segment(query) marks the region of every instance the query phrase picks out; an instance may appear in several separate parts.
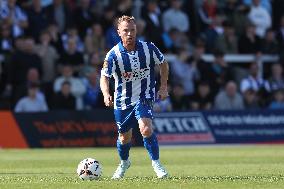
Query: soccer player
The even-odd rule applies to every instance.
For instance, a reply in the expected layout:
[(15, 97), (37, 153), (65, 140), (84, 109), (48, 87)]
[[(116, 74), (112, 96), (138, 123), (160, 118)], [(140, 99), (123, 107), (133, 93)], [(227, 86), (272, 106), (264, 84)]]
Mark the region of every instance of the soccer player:
[[(144, 145), (147, 150), (152, 161), (152, 166), (158, 178), (163, 178), (167, 177), (168, 173), (159, 161), (159, 148), (157, 138), (152, 128), (153, 110), (153, 103), (156, 97), (162, 100), (168, 96), (167, 86), (168, 74), (168, 65), (164, 58), (163, 54), (159, 50), (153, 43), (140, 41), (136, 40), (136, 26), (134, 17), (127, 16), (123, 16), (118, 19), (117, 30), (120, 37), (121, 41), (116, 45), (107, 53), (101, 73), (100, 85), (103, 93), (105, 105), (109, 107), (114, 106), (114, 111), (115, 119), (118, 129), (119, 134), (117, 142), (117, 148), (121, 161), (117, 169), (113, 175), (112, 179), (122, 179), (126, 171), (130, 166), (129, 153), (132, 135), (132, 128), (138, 123), (140, 131), (143, 137)], [(155, 94), (155, 65), (159, 65), (161, 78), (161, 84), (157, 96)], [(114, 76), (115, 84), (114, 100), (109, 91), (109, 78)]]

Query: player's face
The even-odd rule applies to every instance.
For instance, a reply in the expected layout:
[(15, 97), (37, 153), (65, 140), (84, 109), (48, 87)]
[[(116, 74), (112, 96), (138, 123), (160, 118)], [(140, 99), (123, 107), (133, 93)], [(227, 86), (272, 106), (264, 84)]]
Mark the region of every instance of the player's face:
[(132, 21), (128, 22), (124, 21), (120, 23), (118, 27), (118, 33), (121, 38), (122, 41), (124, 45), (130, 46), (135, 44), (137, 30), (136, 32), (136, 24)]

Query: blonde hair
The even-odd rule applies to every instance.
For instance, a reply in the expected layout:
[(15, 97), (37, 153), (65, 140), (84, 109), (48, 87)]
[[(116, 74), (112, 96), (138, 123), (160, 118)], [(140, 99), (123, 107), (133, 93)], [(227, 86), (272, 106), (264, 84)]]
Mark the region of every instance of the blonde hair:
[(124, 16), (119, 17), (117, 22), (117, 26), (118, 26), (124, 21), (128, 22), (128, 23), (132, 21), (135, 23), (135, 18), (132, 16), (122, 15)]

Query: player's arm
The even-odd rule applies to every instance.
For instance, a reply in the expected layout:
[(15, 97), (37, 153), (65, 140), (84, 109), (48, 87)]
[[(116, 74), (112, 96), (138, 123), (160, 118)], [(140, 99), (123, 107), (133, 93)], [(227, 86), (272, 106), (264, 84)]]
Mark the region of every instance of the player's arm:
[(167, 62), (165, 61), (161, 64), (159, 64), (160, 72), (160, 88), (158, 92), (158, 98), (162, 100), (166, 99), (168, 96), (168, 88), (167, 84), (169, 72), (169, 67)]
[(109, 78), (103, 75), (101, 75), (100, 82), (100, 87), (104, 97), (104, 102), (107, 107), (113, 106), (113, 102), (112, 95), (111, 97), (109, 90), (110, 92), (109, 87)]
[(109, 81), (110, 76), (111, 78), (112, 72), (112, 67), (111, 61), (109, 61), (105, 60), (103, 66), (102, 70), (101, 70), (100, 87), (104, 97), (104, 102), (107, 107), (113, 106), (113, 98), (110, 94)]

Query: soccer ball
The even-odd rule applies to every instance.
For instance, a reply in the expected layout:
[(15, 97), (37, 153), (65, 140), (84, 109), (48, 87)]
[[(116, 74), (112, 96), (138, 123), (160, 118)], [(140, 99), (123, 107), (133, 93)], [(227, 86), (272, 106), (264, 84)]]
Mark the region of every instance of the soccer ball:
[(96, 160), (92, 158), (87, 158), (83, 160), (78, 164), (77, 172), (78, 176), (83, 180), (95, 180), (99, 178), (101, 176), (102, 170), (101, 164)]

